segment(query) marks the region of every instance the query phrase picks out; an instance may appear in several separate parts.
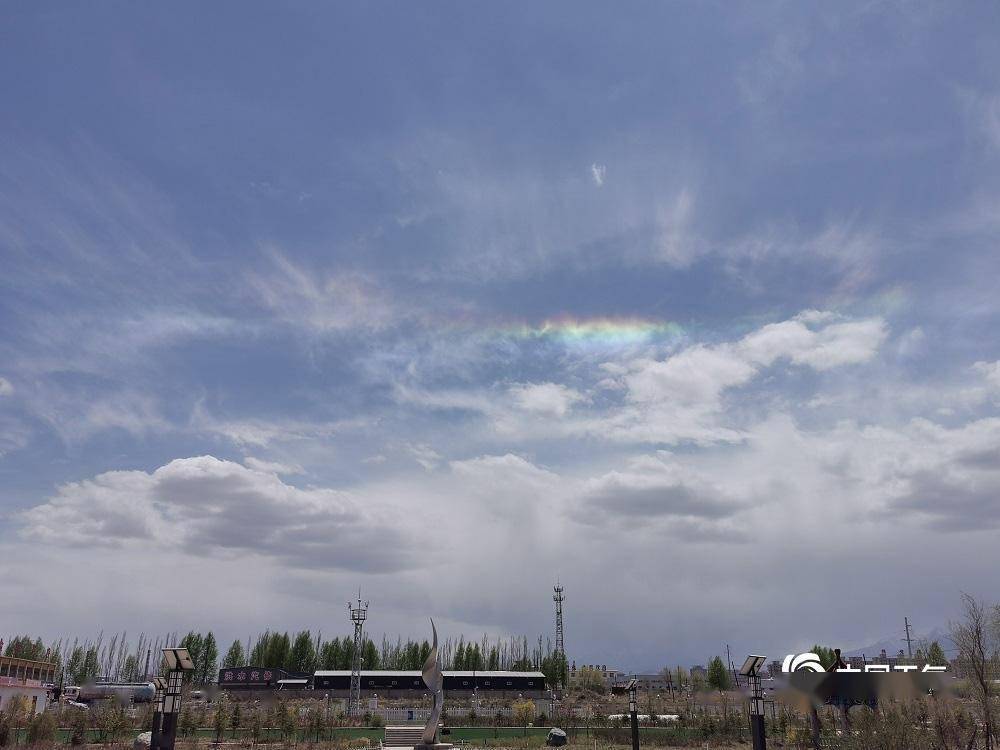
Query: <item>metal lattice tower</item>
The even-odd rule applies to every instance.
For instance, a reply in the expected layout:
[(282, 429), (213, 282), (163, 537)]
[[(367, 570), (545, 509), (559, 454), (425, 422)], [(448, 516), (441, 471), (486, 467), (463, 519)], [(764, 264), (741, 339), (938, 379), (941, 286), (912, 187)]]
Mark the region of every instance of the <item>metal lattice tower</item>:
[(556, 655), (561, 658), (559, 684), (560, 688), (564, 687), (563, 683), (566, 660), (564, 645), (564, 630), (563, 615), (564, 589), (558, 580), (554, 590), (553, 600), (556, 606), (556, 624), (555, 649)]
[(354, 645), (350, 689), (350, 700), (349, 711), (352, 716), (361, 713), (360, 687), (360, 676), (362, 659), (363, 631), (363, 626), (366, 619), (369, 602), (361, 600), (360, 588), (356, 608), (350, 601), (347, 606), (350, 613), (350, 617), (354, 624)]

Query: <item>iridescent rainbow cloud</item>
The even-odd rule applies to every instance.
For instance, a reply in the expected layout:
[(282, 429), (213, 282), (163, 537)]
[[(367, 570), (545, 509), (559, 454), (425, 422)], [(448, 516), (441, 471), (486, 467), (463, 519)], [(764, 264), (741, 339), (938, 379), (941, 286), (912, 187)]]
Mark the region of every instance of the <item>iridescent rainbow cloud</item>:
[(631, 317), (627, 318), (602, 317), (583, 319), (567, 317), (562, 317), (547, 320), (536, 326), (524, 324), (503, 329), (506, 334), (517, 338), (559, 341), (568, 344), (610, 346), (628, 346), (669, 338), (677, 338), (683, 335), (683, 328), (678, 323)]

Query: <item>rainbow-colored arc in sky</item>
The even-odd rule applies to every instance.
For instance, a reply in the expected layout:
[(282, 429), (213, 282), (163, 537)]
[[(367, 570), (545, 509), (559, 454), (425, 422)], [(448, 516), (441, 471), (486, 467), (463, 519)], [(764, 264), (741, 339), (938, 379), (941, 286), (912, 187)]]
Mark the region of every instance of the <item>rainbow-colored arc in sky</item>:
[(627, 346), (668, 338), (677, 338), (684, 334), (683, 328), (675, 322), (632, 317), (602, 317), (586, 318), (560, 317), (546, 320), (538, 325), (523, 324), (515, 325), (501, 329), (509, 336), (525, 339), (555, 340), (570, 344), (590, 344), (608, 346)]

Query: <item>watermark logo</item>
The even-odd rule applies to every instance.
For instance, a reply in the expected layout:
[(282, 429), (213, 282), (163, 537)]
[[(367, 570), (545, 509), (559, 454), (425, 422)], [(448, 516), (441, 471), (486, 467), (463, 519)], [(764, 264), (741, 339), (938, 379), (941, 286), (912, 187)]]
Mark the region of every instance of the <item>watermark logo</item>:
[(817, 654), (813, 653), (804, 653), (796, 655), (790, 654), (785, 657), (782, 667), (782, 671), (786, 673), (802, 671), (807, 672), (826, 672)]
[[(838, 673), (880, 673), (901, 672), (905, 673), (918, 671), (922, 673), (944, 673), (948, 667), (925, 664), (922, 668), (917, 665), (907, 664), (898, 664), (893, 667), (888, 664), (864, 664), (862, 668), (847, 666), (832, 670)], [(827, 671), (821, 662), (817, 654), (809, 652), (796, 655), (792, 654), (787, 655), (782, 664), (782, 672), (786, 673), (801, 672), (817, 672), (821, 673)]]

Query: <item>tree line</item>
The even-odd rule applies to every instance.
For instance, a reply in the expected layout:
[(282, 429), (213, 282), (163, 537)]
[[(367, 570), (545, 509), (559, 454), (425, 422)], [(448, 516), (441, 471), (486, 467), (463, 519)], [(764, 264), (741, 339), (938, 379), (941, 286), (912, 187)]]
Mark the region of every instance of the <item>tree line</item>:
[[(5, 646), (4, 655), (56, 663), (57, 681), (66, 684), (77, 684), (100, 679), (125, 682), (142, 681), (160, 672), (161, 648), (178, 644), (190, 651), (196, 669), (187, 679), (201, 685), (215, 679), (218, 669), (250, 665), (281, 669), (292, 674), (310, 674), (318, 669), (345, 670), (353, 668), (355, 639), (349, 635), (327, 639), (319, 632), (304, 630), (293, 633), (268, 630), (245, 640), (235, 639), (221, 657), (219, 643), (211, 630), (204, 633), (192, 630), (180, 638), (178, 632), (152, 638), (143, 633), (133, 642), (124, 631), (105, 638), (103, 632), (96, 640), (62, 639), (47, 645), (39, 638), (23, 635), (12, 638)], [(485, 634), (481, 639), (445, 638), (439, 645), (439, 656), (444, 670), (481, 670), (541, 671), (551, 683), (566, 681), (566, 661), (554, 652), (551, 642), (540, 636), (532, 643), (526, 636), (491, 638)], [(361, 646), (362, 669), (420, 670), (432, 648), (428, 640), (392, 639), (384, 634), (379, 643), (365, 636)]]

